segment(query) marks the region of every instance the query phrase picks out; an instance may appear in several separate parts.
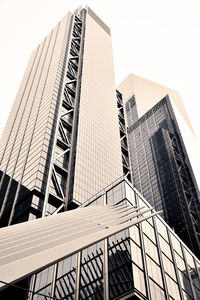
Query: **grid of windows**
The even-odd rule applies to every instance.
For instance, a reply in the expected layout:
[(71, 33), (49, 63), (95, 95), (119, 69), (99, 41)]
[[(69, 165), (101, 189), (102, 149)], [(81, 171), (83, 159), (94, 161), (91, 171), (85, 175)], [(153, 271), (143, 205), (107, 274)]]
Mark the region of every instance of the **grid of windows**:
[[(52, 138), (55, 132), (55, 121), (57, 117), (61, 85), (64, 76), (63, 71), (65, 67), (65, 58), (68, 48), (68, 41), (71, 23), (71, 13), (68, 13), (58, 24), (32, 54), (25, 74), (1, 140), (0, 167), (3, 173), (0, 184), (1, 198), (0, 202), (1, 216), (1, 226), (3, 226), (39, 216), (41, 212), (41, 204), (46, 187), (50, 156), (52, 149)], [(33, 198), (33, 189), (41, 193), (36, 202), (35, 200), (36, 194)], [(34, 202), (31, 208), (31, 201), (27, 201), (27, 196), (29, 199), (34, 198)], [(24, 206), (22, 211), (22, 200)]]
[(134, 121), (130, 113), (131, 99), (125, 104), (129, 110), (127, 116), (129, 124), (128, 135), (132, 172), (134, 185), (151, 204), (158, 210), (163, 210), (162, 216), (175, 231), (198, 256), (200, 252), (200, 242), (198, 237), (198, 233), (200, 229), (200, 221), (198, 216), (192, 213), (199, 210), (199, 203), (197, 191), (193, 182), (191, 172), (187, 162), (187, 155), (183, 144), (181, 140), (180, 134), (170, 102), (169, 97), (166, 96), (144, 115), (139, 119), (135, 118)]
[[(49, 296), (54, 296), (56, 300), (65, 297), (69, 299), (75, 299), (79, 294), (79, 299), (106, 299), (105, 295), (111, 299), (127, 294), (137, 295), (143, 299), (163, 299), (199, 299), (200, 291), (200, 263), (197, 259), (176, 235), (166, 224), (161, 217), (156, 216), (130, 228), (93, 245), (70, 257), (64, 259), (54, 265), (50, 266), (33, 276), (32, 283), (34, 292), (30, 299), (49, 299)], [(140, 194), (136, 189), (132, 188), (129, 182), (121, 178), (108, 188), (102, 192), (103, 195), (95, 197), (88, 205), (102, 205), (106, 203), (112, 204), (116, 203), (126, 203), (129, 205), (151, 206)], [(38, 293), (42, 294), (45, 296), (38, 295)]]
[(116, 179), (123, 175), (120, 141), (120, 137), (118, 123), (118, 115), (115, 90), (111, 41), (111, 37), (107, 33), (91, 16), (87, 14), (84, 45), (84, 57), (82, 71), (79, 114), (77, 139), (76, 158), (74, 177), (74, 183), (73, 198), (80, 203), (82, 203), (94, 195)]

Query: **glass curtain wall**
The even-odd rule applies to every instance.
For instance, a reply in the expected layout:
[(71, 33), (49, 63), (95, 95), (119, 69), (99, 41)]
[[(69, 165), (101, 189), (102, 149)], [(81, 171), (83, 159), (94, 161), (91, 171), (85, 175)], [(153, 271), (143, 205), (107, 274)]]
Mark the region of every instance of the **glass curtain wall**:
[[(31, 291), (25, 299), (33, 300), (58, 299), (119, 299), (125, 295), (130, 299), (200, 299), (200, 262), (162, 219), (160, 216), (155, 216), (126, 230), (122, 231), (79, 252), (56, 263), (39, 272), (32, 277)], [(121, 178), (114, 183), (82, 205), (84, 206), (93, 205), (102, 205), (106, 204), (115, 205), (126, 204), (132, 206), (146, 206), (151, 207), (136, 189), (132, 187), (126, 179)], [(15, 292), (22, 291), (18, 287)], [(6, 295), (6, 289), (2, 295)]]

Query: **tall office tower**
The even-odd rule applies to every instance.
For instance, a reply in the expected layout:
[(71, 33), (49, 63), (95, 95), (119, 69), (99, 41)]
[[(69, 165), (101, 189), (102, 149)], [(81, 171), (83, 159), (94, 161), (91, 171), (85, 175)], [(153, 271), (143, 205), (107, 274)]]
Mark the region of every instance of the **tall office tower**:
[[(132, 172), (134, 185), (151, 204), (158, 210), (164, 210), (162, 215), (167, 222), (190, 248), (196, 255), (200, 256), (200, 198), (198, 188), (188, 156), (191, 152), (192, 144), (194, 137), (190, 123), (180, 97), (178, 93), (165, 87), (159, 85), (135, 75), (131, 74), (119, 85), (119, 90), (123, 95), (126, 105), (126, 110), (128, 126), (128, 137), (132, 168)], [(188, 133), (190, 140), (189, 148), (186, 149), (183, 139), (187, 142), (187, 137)]]
[[(162, 299), (198, 299), (200, 295), (200, 263), (196, 257), (166, 224), (154, 209), (130, 183), (131, 179), (128, 146), (125, 123), (125, 113), (120, 92), (115, 93), (110, 30), (89, 8), (79, 9), (73, 14), (69, 13), (46, 38), (33, 53), (1, 141), (1, 225), (6, 227), (0, 229), (0, 299), (36, 300), (81, 299), (143, 299), (147, 300)], [(25, 220), (31, 221), (8, 226)]]
[(0, 192), (1, 226), (4, 226), (60, 212), (67, 209), (76, 207), (101, 190), (116, 179), (123, 175), (117, 105), (116, 101), (112, 52), (110, 30), (95, 14), (90, 8), (84, 9), (79, 8), (74, 14), (68, 13), (32, 53), (24, 76), (2, 137), (0, 147), (0, 165), (1, 175)]

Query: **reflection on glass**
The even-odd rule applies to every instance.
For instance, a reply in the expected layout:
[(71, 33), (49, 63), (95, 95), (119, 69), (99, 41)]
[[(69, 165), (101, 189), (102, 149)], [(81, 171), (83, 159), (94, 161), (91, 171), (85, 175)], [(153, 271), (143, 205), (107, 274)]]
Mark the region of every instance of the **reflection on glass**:
[(100, 242), (82, 251), (81, 266), (80, 288), (80, 299), (103, 299), (103, 248), (104, 242)]
[(192, 293), (191, 287), (189, 279), (187, 275), (187, 271), (186, 270), (183, 272), (179, 272), (180, 278), (181, 283), (182, 287), (187, 293), (188, 294), (192, 297), (193, 296)]
[(110, 300), (132, 290), (133, 288), (133, 278), (131, 258), (130, 247), (130, 241), (128, 231), (124, 231), (120, 233), (109, 238), (109, 257), (108, 262), (109, 280)]
[[(37, 274), (36, 277), (34, 292), (38, 292), (45, 295), (50, 296), (51, 296), (51, 286), (53, 274), (54, 265), (45, 269)], [(40, 300), (41, 298), (42, 297), (36, 294), (33, 297), (34, 300)]]
[(55, 297), (58, 299), (74, 299), (75, 288), (76, 274), (77, 255), (73, 255), (63, 260), (58, 263), (58, 267), (56, 279), (55, 293)]
[[(200, 282), (199, 278), (200, 264), (192, 254), (166, 225), (159, 217), (153, 217), (158, 221), (154, 222), (147, 220), (140, 225), (135, 225), (128, 229), (118, 233), (108, 238), (108, 256), (104, 254), (104, 246), (107, 240), (96, 243), (80, 252), (80, 256), (76, 254), (62, 260), (57, 263), (57, 269), (53, 265), (36, 274), (36, 278), (34, 290), (33, 300), (47, 300), (53, 294), (56, 299), (66, 299), (75, 300), (75, 291), (80, 299), (84, 299), (103, 300), (104, 294), (104, 283), (109, 284), (109, 300), (118, 299), (126, 294), (134, 292), (142, 297), (147, 297), (147, 291), (150, 292), (152, 300), (159, 300), (166, 299), (164, 288), (165, 286), (163, 281), (164, 277), (169, 295), (169, 299), (174, 300), (180, 299), (180, 289), (183, 294), (183, 299), (194, 299), (194, 292), (196, 296), (195, 300), (200, 300)], [(142, 197), (129, 187), (127, 189), (120, 183), (110, 188), (103, 195), (99, 193), (96, 197), (91, 199), (93, 205), (104, 204), (106, 196), (109, 204), (118, 202), (125, 204), (129, 201), (130, 206), (132, 199), (136, 197), (141, 207), (147, 204)], [(80, 258), (80, 282), (75, 282), (79, 278), (77, 269), (78, 258)], [(124, 189), (126, 189), (126, 195), (129, 199), (124, 198)], [(8, 297), (4, 299), (10, 299), (13, 297)], [(38, 292), (44, 295), (37, 295)], [(55, 288), (53, 282), (55, 278)], [(157, 236), (159, 242), (157, 245)], [(131, 195), (135, 193), (134, 197)], [(157, 226), (154, 227), (155, 222)]]

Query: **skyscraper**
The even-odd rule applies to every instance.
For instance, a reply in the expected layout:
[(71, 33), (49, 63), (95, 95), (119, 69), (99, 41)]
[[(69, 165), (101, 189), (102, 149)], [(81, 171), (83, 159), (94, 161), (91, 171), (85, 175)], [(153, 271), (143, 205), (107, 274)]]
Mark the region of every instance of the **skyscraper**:
[(115, 90), (110, 30), (90, 8), (83, 9), (79, 8), (74, 14), (69, 13), (52, 31), (32, 54), (25, 74), (1, 141), (1, 220), (0, 239), (0, 299), (40, 300), (55, 299), (150, 299), (198, 299), (200, 295), (200, 263), (194, 255), (144, 198), (131, 184), (132, 179), (129, 150), (126, 129), (125, 112), (121, 93)]
[(123, 175), (115, 90), (113, 62), (110, 31), (108, 27), (95, 15), (91, 9), (78, 9), (74, 14), (68, 13), (36, 49), (32, 53), (27, 68), (1, 140), (1, 201), (1, 226), (3, 226), (30, 219), (51, 214), (66, 209), (68, 205), (73, 206), (79, 205), (119, 177)]
[[(154, 83), (135, 75), (131, 74), (120, 84), (119, 89), (122, 93), (126, 102), (126, 108), (128, 127), (128, 136), (134, 185), (157, 210), (163, 210), (163, 216), (166, 221), (194, 252), (199, 256), (200, 250), (200, 197), (198, 188), (183, 139), (185, 127), (193, 136), (192, 128), (179, 94), (175, 91)], [(182, 117), (182, 122), (179, 121)]]

